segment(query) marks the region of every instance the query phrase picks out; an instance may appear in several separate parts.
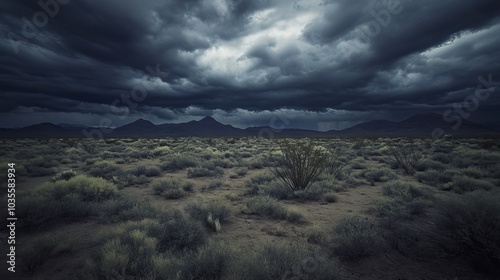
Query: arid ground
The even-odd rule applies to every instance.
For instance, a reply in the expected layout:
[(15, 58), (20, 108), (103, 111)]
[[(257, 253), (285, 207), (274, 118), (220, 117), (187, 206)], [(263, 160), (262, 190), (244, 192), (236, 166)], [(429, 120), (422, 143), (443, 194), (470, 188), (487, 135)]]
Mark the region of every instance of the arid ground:
[[(2, 279), (381, 279), (495, 279), (500, 262), (500, 141), (493, 139), (454, 139), (444, 140), (389, 138), (365, 139), (167, 138), (163, 139), (110, 139), (106, 140), (72, 139), (34, 139), (0, 140), (0, 157), (2, 180), (2, 210), (7, 207), (9, 163), (15, 163), (15, 214), (17, 218), (15, 232), (15, 274), (6, 269), (9, 230), (1, 226)], [(302, 189), (291, 190), (275, 173), (288, 167), (272, 165), (290, 151), (300, 153), (306, 142), (312, 145), (314, 151), (325, 157), (318, 175)], [(414, 157), (406, 169), (394, 159), (394, 152), (400, 152), (403, 157)], [(300, 154), (306, 162), (317, 154)]]

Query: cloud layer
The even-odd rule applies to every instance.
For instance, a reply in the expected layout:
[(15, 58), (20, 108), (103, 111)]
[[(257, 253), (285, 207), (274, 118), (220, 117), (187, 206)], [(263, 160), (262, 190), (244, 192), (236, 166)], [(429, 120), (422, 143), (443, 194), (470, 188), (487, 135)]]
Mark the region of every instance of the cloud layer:
[[(198, 118), (203, 115), (212, 115), (221, 121), (242, 127), (250, 125), (267, 125), (274, 116), (286, 116), (290, 126), (317, 129), (343, 128), (366, 120), (379, 118), (400, 119), (418, 112), (443, 111), (472, 94), (479, 84), (478, 77), (491, 75), (494, 82), (500, 80), (500, 2), (492, 0), (451, 0), (435, 1), (387, 0), (355, 1), (342, 0), (316, 1), (171, 0), (123, 1), (60, 0), (24, 1), (7, 0), (0, 2), (0, 58), (1, 126), (27, 125), (41, 120), (96, 125), (104, 117), (112, 119), (117, 126), (143, 116), (155, 122), (178, 122)], [(491, 120), (500, 107), (500, 99), (497, 92), (480, 105), (474, 117)]]

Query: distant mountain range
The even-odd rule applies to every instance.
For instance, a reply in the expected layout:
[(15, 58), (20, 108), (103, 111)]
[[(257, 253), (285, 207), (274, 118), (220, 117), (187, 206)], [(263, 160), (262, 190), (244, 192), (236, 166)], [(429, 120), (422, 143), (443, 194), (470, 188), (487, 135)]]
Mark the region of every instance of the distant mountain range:
[(57, 125), (50, 123), (42, 123), (17, 129), (0, 128), (0, 138), (10, 138), (85, 137), (89, 135), (97, 138), (99, 134), (109, 138), (128, 137), (185, 137), (189, 136), (208, 137), (246, 137), (250, 136), (277, 137), (335, 137), (364, 136), (374, 137), (381, 136), (431, 136), (432, 131), (437, 128), (441, 128), (448, 134), (464, 136), (500, 136), (500, 128), (495, 125), (483, 125), (464, 120), (456, 131), (450, 127), (456, 123), (446, 123), (441, 115), (431, 113), (429, 114), (418, 114), (399, 122), (383, 120), (375, 120), (363, 123), (341, 130), (331, 130), (323, 132), (303, 129), (282, 129), (278, 130), (267, 126), (242, 129), (222, 124), (210, 116), (205, 117), (198, 121), (192, 121), (185, 123), (156, 125), (147, 120), (141, 119), (117, 128), (98, 128), (63, 124)]

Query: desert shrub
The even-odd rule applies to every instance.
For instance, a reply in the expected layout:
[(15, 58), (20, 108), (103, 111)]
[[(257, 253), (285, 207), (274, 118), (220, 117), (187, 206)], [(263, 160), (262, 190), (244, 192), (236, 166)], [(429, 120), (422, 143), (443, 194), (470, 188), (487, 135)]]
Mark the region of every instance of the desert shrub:
[(323, 199), (324, 195), (328, 190), (327, 189), (317, 188), (310, 187), (310, 188), (306, 190), (296, 191), (293, 194), (294, 198), (298, 199), (300, 201), (319, 201)]
[(221, 188), (223, 185), (224, 187), (224, 181), (221, 177), (217, 176), (219, 177), (214, 178), (208, 182), (208, 183), (204, 185), (202, 189), (207, 190), (211, 190)]
[(211, 162), (215, 167), (230, 168), (236, 165), (236, 163), (226, 158), (215, 158), (217, 159), (213, 159)]
[(291, 211), (274, 199), (270, 197), (266, 196), (260, 196), (249, 200), (246, 206), (242, 213), (253, 215), (269, 217), (269, 218), (283, 220), (288, 220), (292, 222), (298, 222), (303, 220), (303, 215), (295, 211)]
[(68, 180), (73, 177), (77, 175), (78, 174), (74, 171), (70, 169), (71, 170), (67, 170), (60, 172), (53, 176), (50, 180), (53, 182), (60, 180)]
[(190, 178), (207, 177), (211, 177), (222, 176), (224, 173), (223, 169), (219, 167), (215, 167), (214, 169), (210, 169), (203, 167), (196, 167), (194, 168), (189, 168), (187, 172), (187, 177)]
[(388, 146), (388, 151), (387, 155), (392, 163), (396, 166), (401, 169), (406, 173), (412, 175), (416, 170), (417, 166), (423, 157), (423, 152), (421, 148), (417, 144), (413, 142), (409, 142), (401, 145), (394, 145)]
[(299, 209), (291, 208), (290, 208), (286, 210), (286, 220), (291, 223), (294, 223), (298, 224), (306, 222), (306, 220), (304, 216), (300, 211)]
[[(228, 206), (221, 201), (217, 200), (205, 204), (199, 203), (192, 203), (185, 207), (185, 211), (193, 218), (205, 224), (205, 226), (215, 231), (220, 231), (220, 225), (228, 222), (231, 216), (231, 212)], [(219, 225), (217, 226), (217, 222)], [(216, 229), (219, 228), (219, 230)]]
[(142, 175), (148, 177), (153, 177), (161, 175), (161, 170), (159, 167), (155, 166), (147, 166), (141, 165), (136, 167), (132, 170), (132, 174), (136, 176), (140, 176)]
[(93, 178), (82, 175), (78, 175), (66, 181), (59, 181), (46, 184), (36, 191), (37, 194), (55, 199), (60, 201), (71, 195), (76, 195), (82, 202), (98, 202), (109, 199), (116, 195), (117, 189), (115, 185), (100, 178)]
[(163, 158), (161, 160), (160, 168), (165, 171), (170, 171), (170, 172), (174, 171), (181, 170), (191, 167), (196, 167), (197, 163), (196, 159), (190, 156), (178, 154), (176, 155)]
[(462, 175), (457, 175), (453, 177), (451, 182), (444, 186), (444, 189), (453, 191), (457, 193), (461, 193), (470, 192), (476, 190), (491, 190), (494, 186), (493, 184), (487, 181), (472, 178)]
[(170, 153), (171, 151), (171, 149), (169, 147), (165, 146), (159, 146), (161, 147), (157, 147), (152, 150), (151, 153), (154, 157), (157, 157), (165, 155)]
[(360, 217), (349, 217), (343, 219), (336, 224), (333, 231), (335, 235), (333, 239), (333, 252), (342, 259), (350, 261), (379, 254), (383, 251), (385, 242), (378, 227), (372, 224), (365, 219)]
[(347, 156), (343, 155), (340, 148), (336, 148), (330, 152), (330, 156), (327, 162), (327, 164), (326, 171), (335, 178), (338, 179), (340, 178), (343, 171), (345, 167), (347, 167), (351, 159), (350, 160)]
[(161, 215), (163, 213), (156, 208), (147, 201), (139, 200), (137, 198), (121, 197), (117, 197), (99, 204), (96, 209), (97, 213), (98, 213), (104, 218), (106, 222), (116, 222), (135, 221), (142, 220), (147, 218), (152, 219), (158, 219)]
[(182, 267), (180, 274), (180, 279), (196, 279), (213, 280), (226, 279), (231, 263), (235, 257), (235, 254), (229, 249), (227, 245), (211, 244), (202, 248), (198, 252), (194, 252), (184, 257)]
[(248, 160), (248, 167), (251, 169), (260, 169), (264, 168), (268, 164), (265, 159), (261, 156), (256, 156)]
[(332, 260), (326, 260), (321, 253), (311, 252), (303, 246), (293, 246), (277, 244), (267, 244), (254, 253), (247, 253), (238, 260), (229, 272), (229, 279), (254, 280), (267, 279), (292, 279), (306, 277), (306, 279), (327, 280), (344, 279), (342, 270), (336, 262)]
[(234, 179), (235, 178), (243, 177), (247, 174), (248, 170), (249, 169), (245, 167), (242, 167), (235, 169), (234, 174), (230, 176), (230, 177)]
[(164, 252), (168, 250), (175, 250), (179, 251), (188, 250), (193, 250), (198, 248), (206, 242), (207, 235), (202, 223), (180, 212), (176, 211), (162, 218), (163, 229), (159, 236), (157, 250)]
[(247, 203), (247, 207), (244, 211), (244, 213), (249, 214), (263, 216), (267, 216), (276, 219), (286, 219), (287, 214), (286, 212), (286, 208), (281, 204), (277, 201), (269, 197), (261, 196), (263, 197), (257, 197), (251, 200)]
[(432, 157), (433, 160), (439, 162), (443, 163), (444, 164), (448, 164), (452, 163), (453, 159), (453, 155), (451, 154), (434, 151), (435, 152)]
[(192, 191), (193, 187), (193, 182), (182, 181), (176, 178), (171, 178), (169, 179), (164, 179), (156, 181), (152, 184), (152, 187), (155, 195), (158, 195), (168, 199), (178, 199), (186, 196), (188, 192)]
[(138, 229), (129, 229), (117, 233), (104, 242), (99, 251), (86, 265), (84, 274), (86, 279), (120, 279), (146, 277), (151, 277), (155, 274), (153, 270), (154, 266), (153, 259), (155, 255), (155, 249), (157, 245), (157, 240), (147, 234), (144, 230)]
[(477, 179), (478, 179), (482, 178), (486, 176), (486, 172), (481, 169), (477, 167), (467, 167), (469, 168), (462, 169), (461, 168), (459, 172), (464, 175), (470, 177)]
[(20, 215), (18, 219), (18, 225), (20, 229), (26, 229), (33, 230), (49, 226), (57, 222), (60, 222), (68, 220), (75, 220), (95, 214), (92, 204), (83, 202), (75, 195), (69, 195), (65, 197), (65, 199), (60, 201), (45, 197), (35, 196), (28, 196), (16, 203), (17, 209)]
[(113, 176), (119, 176), (123, 173), (123, 169), (119, 166), (112, 162), (108, 161), (98, 161), (84, 167), (84, 168), (87, 172), (89, 174), (96, 177), (100, 177), (104, 178), (108, 180), (112, 179)]
[(456, 151), (453, 153), (452, 164), (460, 168), (465, 168), (471, 166), (485, 167), (491, 165), (497, 164), (500, 160), (500, 153), (481, 149), (482, 150), (466, 150)]
[(464, 257), (476, 269), (482, 272), (489, 272), (497, 276), (500, 271), (500, 205), (498, 202), (498, 197), (482, 191), (450, 198), (441, 201), (437, 205), (437, 209), (432, 216), (432, 220), (434, 227), (431, 232), (431, 239), (435, 246), (444, 252), (445, 256), (452, 257)]
[(267, 174), (263, 174), (265, 175), (261, 175), (252, 177), (246, 181), (245, 182), (245, 186), (248, 190), (246, 192), (247, 195), (256, 195), (260, 194), (262, 186), (268, 184), (274, 180), (274, 177), (271, 176)]
[(421, 198), (428, 199), (432, 197), (430, 190), (416, 183), (398, 180), (396, 181), (390, 182), (384, 185), (383, 190), (384, 195), (395, 199), (399, 199), (408, 202), (414, 201), (416, 199)]
[(374, 169), (369, 169), (364, 172), (363, 175), (373, 186), (375, 182), (386, 182), (397, 178), (397, 176), (393, 171), (388, 168), (372, 168)]
[(148, 185), (151, 181), (151, 179), (150, 178), (145, 176), (146, 175), (141, 175), (137, 176), (129, 173), (124, 173), (117, 176), (112, 176), (111, 181), (119, 186), (120, 188), (132, 186), (144, 186)]
[(334, 193), (331, 192), (324, 194), (324, 200), (329, 203), (333, 203), (338, 201), (338, 196)]
[(49, 159), (42, 157), (36, 157), (29, 160), (24, 164), (23, 165), (27, 173), (31, 176), (42, 176), (51, 175), (55, 173), (55, 171), (54, 167), (58, 165), (58, 163), (54, 160)]
[(441, 162), (429, 159), (426, 159), (419, 161), (415, 167), (416, 171), (425, 171), (431, 169), (441, 171), (443, 171), (445, 170), (449, 167), (445, 164), (441, 163)]
[(329, 155), (321, 148), (316, 146), (312, 141), (306, 142), (299, 141), (294, 143), (288, 142), (281, 142), (280, 147), (281, 155), (272, 155), (267, 158), (271, 172), (288, 187), (292, 190), (306, 190), (309, 186), (320, 173), (324, 171), (327, 166)]
[(440, 186), (451, 181), (456, 172), (452, 171), (442, 171), (434, 170), (430, 169), (425, 171), (416, 173), (416, 175), (415, 175), (419, 182), (422, 182), (430, 185), (439, 187)]
[(256, 194), (263, 194), (281, 200), (288, 199), (292, 197), (292, 193), (289, 188), (288, 188), (281, 184), (274, 182), (271, 183), (265, 186), (253, 188), (258, 191), (257, 192)]
[(66, 181), (59, 181), (47, 183), (43, 185), (31, 195), (26, 197), (18, 202), (18, 210), (20, 214), (19, 223), (21, 228), (29, 228), (33, 229), (50, 224), (63, 219), (76, 219), (95, 214), (95, 204), (114, 198), (117, 194), (117, 187), (101, 178), (94, 178), (78, 175)]
[(48, 237), (40, 237), (33, 241), (31, 244), (21, 251), (20, 256), (22, 256), (22, 269), (30, 275), (31, 275), (42, 265), (50, 258), (60, 253), (66, 249), (65, 245), (60, 245), (55, 239)]
[(351, 168), (354, 169), (366, 169), (367, 167), (366, 162), (362, 159), (356, 159), (358, 160), (353, 160), (351, 163)]
[(429, 204), (428, 200), (432, 198), (432, 193), (427, 189), (415, 183), (411, 182), (400, 181), (388, 182), (383, 188), (383, 194), (391, 199), (381, 201), (378, 207), (379, 214), (384, 218), (383, 222), (390, 223), (396, 221), (411, 220), (418, 216), (422, 215), (425, 211)]

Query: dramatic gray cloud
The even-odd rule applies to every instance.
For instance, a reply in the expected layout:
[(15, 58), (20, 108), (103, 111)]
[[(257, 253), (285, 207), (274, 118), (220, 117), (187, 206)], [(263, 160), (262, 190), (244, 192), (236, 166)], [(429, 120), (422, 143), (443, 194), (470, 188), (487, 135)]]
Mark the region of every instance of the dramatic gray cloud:
[[(0, 3), (0, 108), (0, 127), (22, 126), (43, 121), (98, 125), (101, 118), (110, 118), (116, 127), (142, 117), (158, 123), (189, 121), (209, 114), (222, 122), (241, 127), (271, 124), (277, 118), (286, 119), (286, 126), (324, 130), (344, 128), (363, 121), (380, 118), (398, 120), (420, 112), (442, 112), (474, 93), (481, 75), (492, 87), (500, 84), (500, 2), (493, 0), (381, 0), (351, 1), (347, 0), (293, 1), (198, 0), (182, 1), (166, 0), (127, 1), (55, 0), (27, 1), (6, 0)], [(499, 121), (500, 98), (497, 90), (485, 101), (471, 117), (481, 121)]]

